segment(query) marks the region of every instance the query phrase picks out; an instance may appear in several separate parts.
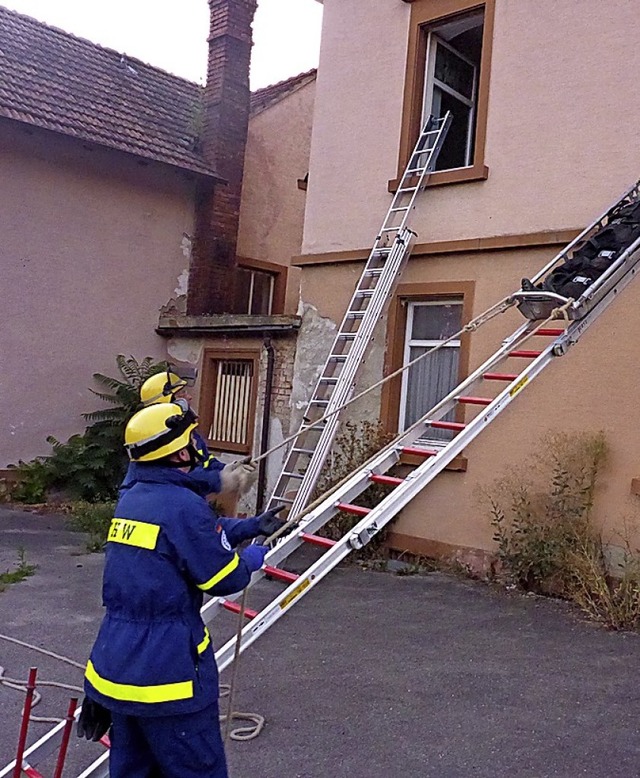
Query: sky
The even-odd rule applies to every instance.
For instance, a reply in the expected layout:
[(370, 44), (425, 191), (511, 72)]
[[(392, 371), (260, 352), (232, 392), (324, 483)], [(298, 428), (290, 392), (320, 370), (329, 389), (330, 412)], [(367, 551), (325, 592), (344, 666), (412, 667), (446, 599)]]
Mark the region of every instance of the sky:
[[(72, 33), (197, 82), (204, 83), (206, 72), (208, 21), (208, 0), (0, 0), (0, 4)], [(252, 91), (318, 66), (322, 5), (315, 0), (258, 0), (258, 8), (254, 21), (254, 43), (250, 78)]]

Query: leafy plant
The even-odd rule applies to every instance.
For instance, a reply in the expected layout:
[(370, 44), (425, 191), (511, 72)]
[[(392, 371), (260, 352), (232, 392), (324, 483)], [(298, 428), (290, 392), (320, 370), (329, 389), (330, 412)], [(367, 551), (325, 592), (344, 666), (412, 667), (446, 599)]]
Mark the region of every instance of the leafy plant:
[(33, 574), (37, 568), (37, 565), (29, 564), (26, 561), (26, 552), (23, 546), (18, 549), (18, 565), (16, 569), (11, 571), (7, 569), (4, 573), (0, 573), (0, 591), (2, 591), (9, 585), (20, 582)]
[(166, 362), (156, 362), (149, 356), (139, 362), (132, 356), (117, 355), (116, 362), (120, 377), (111, 377), (96, 372), (93, 377), (103, 388), (99, 390), (91, 389), (92, 393), (111, 406), (82, 415), (90, 423), (82, 434), (73, 435), (64, 443), (51, 436), (46, 439), (52, 447), (52, 455), (38, 457), (28, 462), (20, 461), (16, 466), (19, 482), (12, 496), (19, 501), (29, 503), (45, 501), (52, 490), (59, 490), (71, 498), (92, 501), (113, 499), (126, 471), (128, 462), (123, 445), (124, 429), (128, 420), (139, 407), (139, 390), (144, 381), (152, 375), (167, 369)]
[(606, 461), (607, 445), (602, 433), (584, 435), (554, 434), (543, 439), (541, 449), (526, 466), (526, 476), (514, 475), (495, 483), (487, 496), (504, 579), (524, 590), (565, 598), (575, 603), (590, 617), (614, 629), (638, 629), (640, 625), (640, 557), (637, 549), (633, 549), (626, 533), (622, 538), (622, 559), (611, 566), (601, 531), (597, 528), (593, 515), (594, 498), (600, 472)]
[[(345, 422), (340, 433), (336, 437), (332, 451), (318, 481), (314, 495), (314, 499), (327, 491), (365, 462), (391, 440), (393, 436), (385, 431), (379, 422), (365, 421), (360, 422), (350, 421)], [(362, 519), (358, 516), (341, 511), (320, 532), (325, 536), (336, 540), (342, 537)], [(370, 487), (357, 498), (360, 506), (373, 508), (388, 495), (392, 487), (373, 483)], [(383, 529), (366, 545), (354, 554), (359, 560), (377, 556), (387, 534)]]
[(91, 552), (101, 551), (104, 547), (111, 522), (114, 515), (115, 501), (89, 502), (80, 500), (72, 503), (69, 507), (69, 515), (68, 524), (72, 530), (89, 534), (87, 550)]
[(606, 457), (607, 450), (603, 434), (592, 435), (585, 434), (572, 437), (565, 434), (550, 435), (542, 441), (541, 450), (527, 467), (528, 479), (515, 475), (497, 482), (488, 496), (499, 560), (510, 578), (520, 588), (538, 593), (568, 596), (572, 581), (572, 574), (568, 564), (569, 555), (579, 547), (597, 542), (597, 534), (590, 523), (598, 472)]

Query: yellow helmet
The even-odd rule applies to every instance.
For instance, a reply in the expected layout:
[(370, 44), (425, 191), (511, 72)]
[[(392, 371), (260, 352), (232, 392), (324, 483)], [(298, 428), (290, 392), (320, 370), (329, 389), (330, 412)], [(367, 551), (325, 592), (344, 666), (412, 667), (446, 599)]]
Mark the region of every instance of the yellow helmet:
[(156, 403), (166, 403), (173, 402), (173, 395), (181, 389), (187, 386), (187, 381), (176, 374), (168, 371), (153, 375), (144, 382), (140, 389), (140, 399), (144, 406), (149, 406)]
[(182, 406), (172, 403), (153, 404), (137, 412), (129, 421), (125, 430), (125, 446), (131, 460), (144, 462), (157, 460), (179, 451), (189, 445), (192, 431), (196, 426), (196, 417), (191, 409), (184, 410)]

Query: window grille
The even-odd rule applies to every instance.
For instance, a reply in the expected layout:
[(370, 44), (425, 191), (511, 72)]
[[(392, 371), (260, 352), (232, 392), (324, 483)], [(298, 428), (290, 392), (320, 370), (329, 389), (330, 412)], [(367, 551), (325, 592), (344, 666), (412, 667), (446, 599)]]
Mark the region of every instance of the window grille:
[(212, 390), (208, 399), (211, 404), (210, 423), (208, 427), (208, 438), (213, 447), (228, 451), (250, 452), (254, 421), (254, 361), (241, 359), (211, 359), (209, 363)]

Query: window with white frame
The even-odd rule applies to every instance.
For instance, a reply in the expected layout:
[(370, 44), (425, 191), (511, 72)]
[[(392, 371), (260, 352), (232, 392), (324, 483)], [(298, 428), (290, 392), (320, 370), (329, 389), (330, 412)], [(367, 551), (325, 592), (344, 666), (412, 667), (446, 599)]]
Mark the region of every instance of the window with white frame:
[(250, 268), (240, 267), (238, 271), (238, 288), (240, 312), (245, 314), (256, 315), (272, 315), (275, 282), (275, 276), (271, 273)]
[[(401, 432), (423, 416), (459, 384), (459, 364), (460, 342), (457, 338), (449, 342), (437, 351), (423, 359), (403, 373), (399, 423)], [(407, 303), (407, 320), (403, 364), (407, 364), (459, 331), (462, 326), (462, 298), (454, 299), (437, 299)], [(450, 437), (449, 431), (433, 429), (428, 434), (432, 438)], [(444, 420), (454, 420), (452, 412)]]
[(458, 15), (424, 28), (424, 33), (427, 37), (426, 50), (423, 108), (423, 124), (431, 114), (439, 119), (448, 111), (452, 112), (453, 119), (435, 168), (441, 170), (465, 167), (473, 165), (475, 128), (476, 123), (479, 75), (484, 21), (484, 10), (480, 9), (471, 13)]

